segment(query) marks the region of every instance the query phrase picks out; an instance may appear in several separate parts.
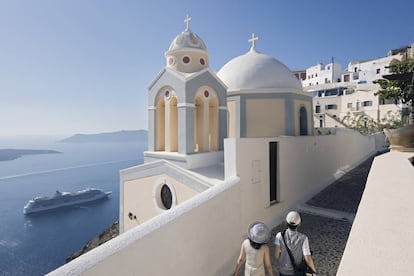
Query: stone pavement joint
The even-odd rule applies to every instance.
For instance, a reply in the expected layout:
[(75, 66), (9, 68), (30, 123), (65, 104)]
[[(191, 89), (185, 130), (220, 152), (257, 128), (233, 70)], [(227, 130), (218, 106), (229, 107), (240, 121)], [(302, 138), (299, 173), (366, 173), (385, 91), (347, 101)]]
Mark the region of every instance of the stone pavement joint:
[(332, 209), (322, 208), (305, 204), (303, 204), (298, 206), (299, 211), (302, 212), (314, 215), (316, 215), (328, 218), (345, 221), (348, 221), (352, 223), (355, 217), (355, 214), (347, 212), (340, 211)]

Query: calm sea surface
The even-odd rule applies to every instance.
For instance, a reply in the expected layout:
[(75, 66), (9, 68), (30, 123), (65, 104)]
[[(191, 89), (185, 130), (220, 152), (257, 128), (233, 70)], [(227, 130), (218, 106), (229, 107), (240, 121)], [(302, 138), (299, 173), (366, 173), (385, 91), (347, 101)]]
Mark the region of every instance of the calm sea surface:
[[(0, 162), (0, 275), (43, 275), (64, 264), (66, 257), (83, 247), (86, 242), (103, 231), (111, 224), (118, 219), (119, 205), (119, 170), (143, 163), (143, 153), (147, 143), (60, 143), (53, 139), (42, 137), (43, 138), (8, 139), (0, 138), (0, 149), (9, 148), (32, 149), (51, 149), (61, 151), (61, 154), (27, 155), (15, 160)], [(57, 190), (75, 192), (89, 187), (99, 188), (113, 192), (109, 199), (26, 216), (22, 214), (22, 209), (28, 200), (36, 196), (51, 195)]]

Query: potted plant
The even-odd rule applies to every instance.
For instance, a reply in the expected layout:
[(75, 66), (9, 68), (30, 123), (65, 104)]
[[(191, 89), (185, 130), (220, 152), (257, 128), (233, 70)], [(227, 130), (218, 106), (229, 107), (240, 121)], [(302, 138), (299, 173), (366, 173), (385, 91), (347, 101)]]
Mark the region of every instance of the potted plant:
[[(379, 96), (379, 100), (388, 99), (395, 99), (401, 101), (402, 104), (408, 108), (409, 112), (408, 124), (398, 129), (384, 129), (384, 132), (390, 143), (391, 150), (404, 151), (414, 151), (414, 111), (413, 107), (414, 99), (414, 59), (407, 59), (400, 61), (392, 61), (388, 68), (391, 74), (382, 76), (384, 78), (373, 82), (380, 85), (380, 90), (375, 94)], [(402, 116), (402, 123), (404, 120)]]

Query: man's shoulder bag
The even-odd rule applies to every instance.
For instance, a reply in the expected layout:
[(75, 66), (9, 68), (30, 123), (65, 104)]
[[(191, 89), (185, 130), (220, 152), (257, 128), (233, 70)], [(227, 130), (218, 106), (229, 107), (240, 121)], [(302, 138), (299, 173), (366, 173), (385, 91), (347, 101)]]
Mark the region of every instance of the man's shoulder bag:
[(300, 264), (298, 265), (296, 264), (290, 249), (287, 244), (285, 238), (285, 234), (286, 230), (285, 230), (281, 233), (283, 241), (285, 245), (287, 252), (289, 256), (295, 272), (295, 276), (305, 276), (308, 274), (314, 275), (314, 272), (307, 264), (303, 256)]

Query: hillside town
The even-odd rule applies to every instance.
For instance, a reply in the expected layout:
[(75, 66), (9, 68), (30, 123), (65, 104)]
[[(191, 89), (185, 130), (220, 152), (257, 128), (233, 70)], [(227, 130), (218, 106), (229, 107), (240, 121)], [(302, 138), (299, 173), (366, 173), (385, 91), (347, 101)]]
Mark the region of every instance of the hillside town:
[(358, 129), (367, 133), (372, 133), (382, 129), (385, 126), (391, 126), (401, 120), (401, 115), (408, 113), (407, 106), (399, 101), (392, 99), (387, 100), (381, 99), (376, 94), (381, 86), (377, 84), (372, 83), (390, 73), (389, 66), (397, 61), (402, 61), (414, 58), (414, 44), (389, 50), (387, 54), (383, 57), (366, 60), (356, 61), (350, 61), (345, 69), (341, 64), (335, 62), (333, 57), (330, 63), (326, 64), (320, 63), (302, 70), (295, 70), (294, 73), (299, 80), (301, 80), (304, 91), (311, 93), (313, 97), (314, 125), (316, 129), (322, 128), (345, 127)]

